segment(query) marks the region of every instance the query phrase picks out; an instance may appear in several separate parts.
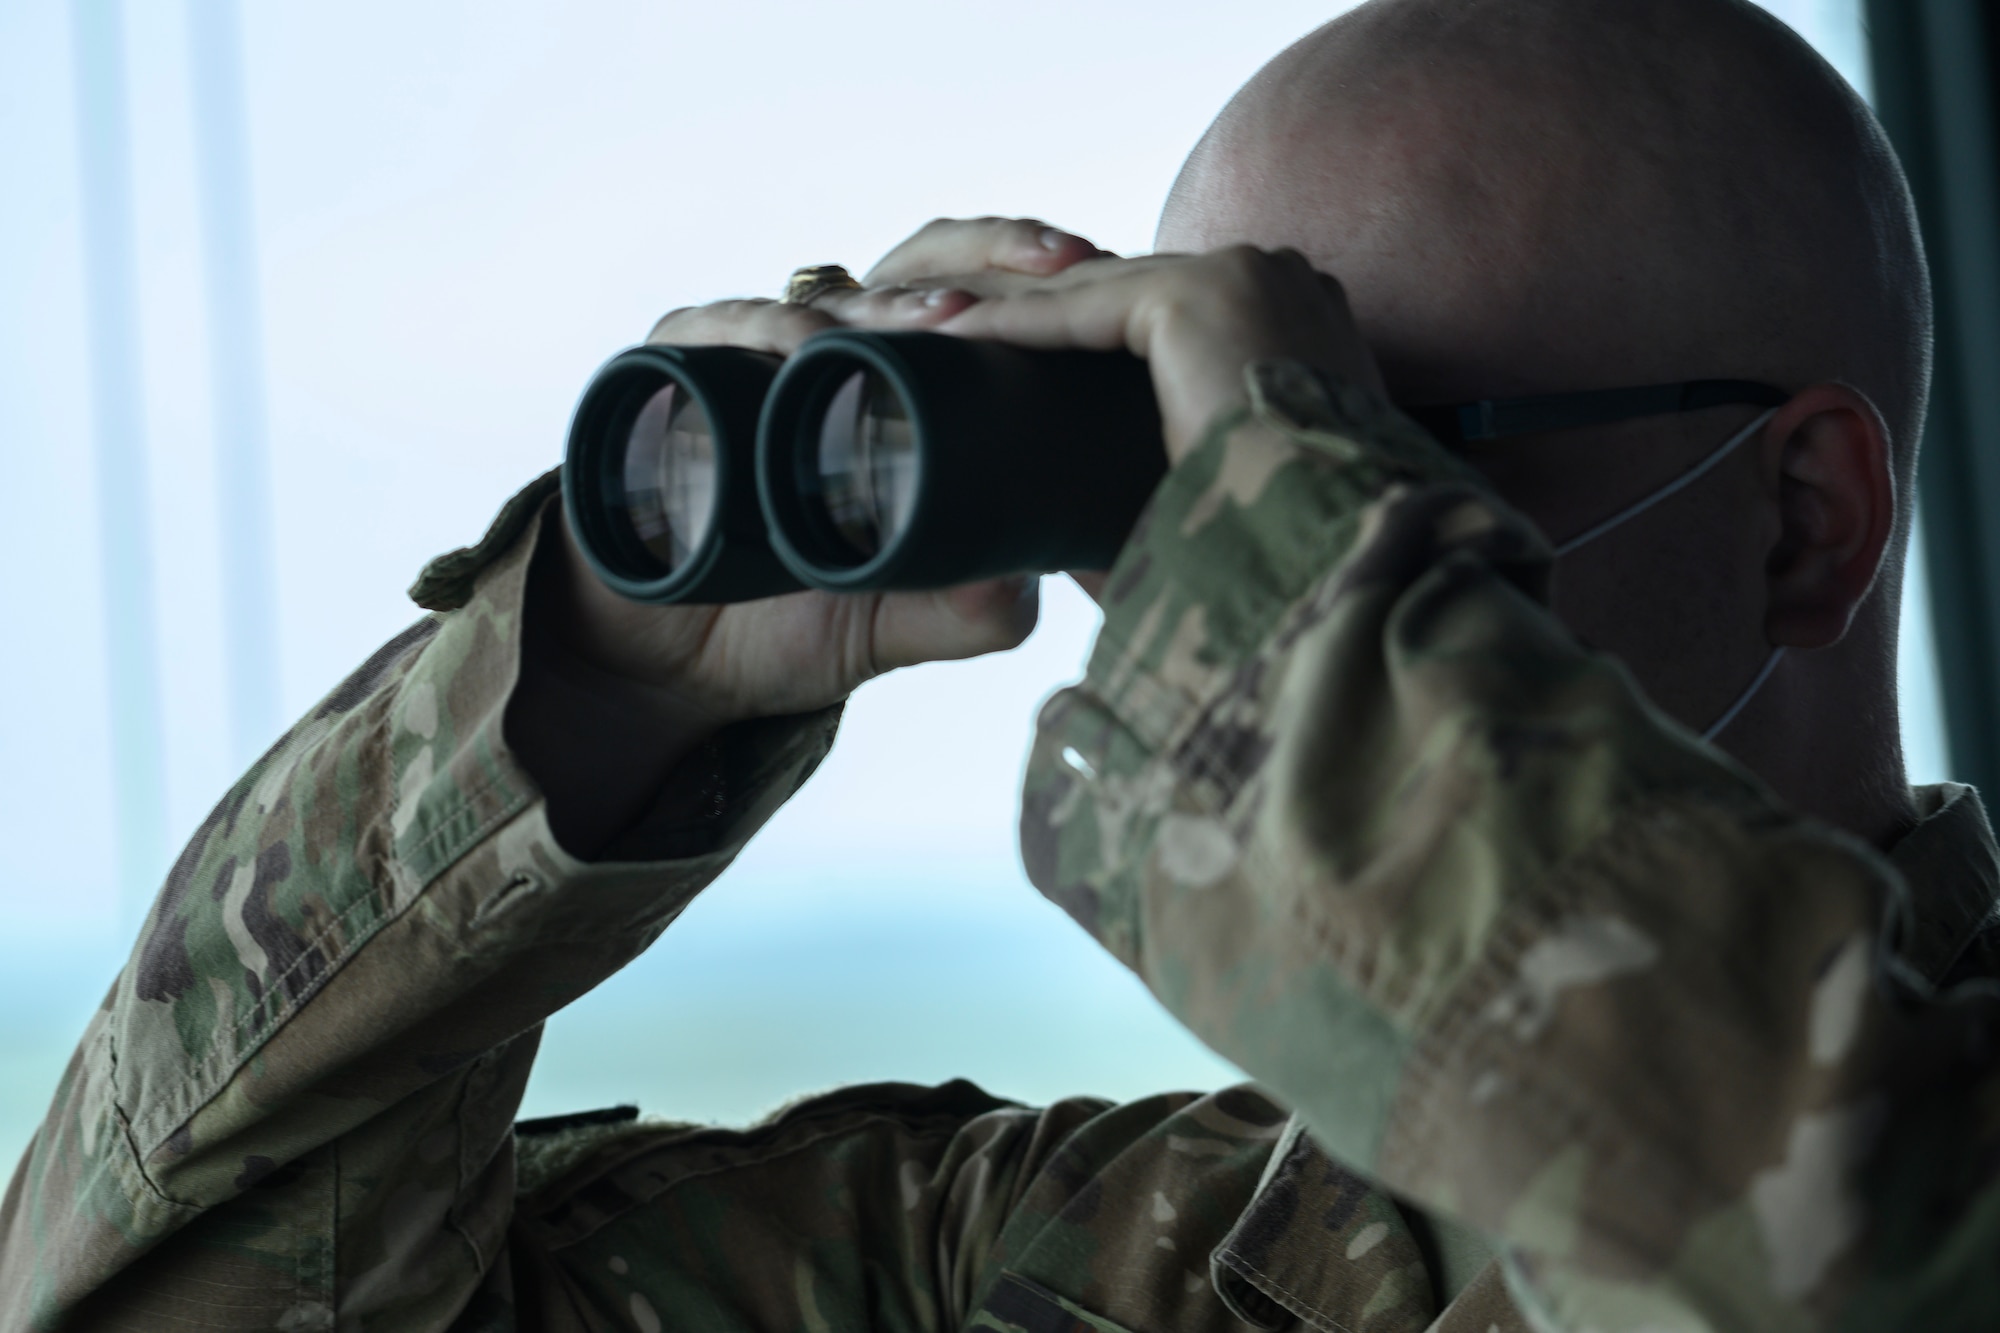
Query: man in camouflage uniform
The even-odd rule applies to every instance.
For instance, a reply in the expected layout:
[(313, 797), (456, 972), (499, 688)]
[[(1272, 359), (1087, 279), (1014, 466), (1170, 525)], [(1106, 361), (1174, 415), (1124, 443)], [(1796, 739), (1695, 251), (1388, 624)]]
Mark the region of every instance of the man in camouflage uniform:
[[(852, 1088), (743, 1131), (629, 1122), (516, 1134), (511, 1124), (545, 1018), (645, 948), (809, 774), (832, 740), (840, 698), (880, 669), (1011, 646), (1033, 623), (1031, 584), (866, 599), (807, 595), (728, 609), (632, 607), (606, 595), (569, 554), (547, 477), (512, 501), (481, 544), (432, 564), (413, 591), (432, 613), (365, 663), (240, 782), (194, 837), (69, 1070), (5, 1202), (0, 1324), (7, 1328), (921, 1330), (1669, 1330), (1960, 1329), (2000, 1325), (2000, 1218), (1984, 1008), (1996, 854), (1974, 795), (1902, 784), (1891, 667), (1901, 545), (1928, 358), (1922, 266), (1900, 177), (1868, 113), (1797, 40), (1735, 0), (1379, 0), (1286, 52), (1232, 102), (1175, 187), (1161, 244), (1206, 254), (1121, 260), (1038, 224), (934, 224), (888, 258), (864, 289), (806, 307), (740, 302), (669, 315), (656, 339), (787, 348), (835, 320), (1136, 351), (1153, 365), (1173, 468), (1099, 593), (1106, 619), (1085, 679), (1045, 707), (1026, 778), (1021, 829), (1028, 872), (1205, 1040), (1260, 1082), (1217, 1094), (1020, 1108), (967, 1086)], [(1720, 406), (1448, 450), (1387, 405), (1709, 378), (1783, 385), (1777, 407)]]

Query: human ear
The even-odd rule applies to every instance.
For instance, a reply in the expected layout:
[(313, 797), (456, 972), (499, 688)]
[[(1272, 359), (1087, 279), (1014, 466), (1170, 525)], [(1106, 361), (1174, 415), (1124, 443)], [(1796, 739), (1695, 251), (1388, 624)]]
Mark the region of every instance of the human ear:
[(1841, 640), (1877, 575), (1895, 523), (1896, 499), (1887, 428), (1878, 410), (1864, 394), (1844, 384), (1824, 383), (1805, 389), (1782, 406), (1762, 434), (1781, 525), (1767, 562), (1766, 634), (1771, 644), (1802, 649), (1823, 648)]

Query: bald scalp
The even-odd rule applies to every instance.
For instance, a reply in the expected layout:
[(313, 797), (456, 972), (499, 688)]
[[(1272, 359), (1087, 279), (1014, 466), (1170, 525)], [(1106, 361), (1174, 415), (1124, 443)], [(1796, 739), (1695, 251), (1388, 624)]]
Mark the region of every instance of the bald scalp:
[(1394, 392), (1412, 402), (1712, 377), (1765, 379), (1786, 388), (1839, 379), (1869, 395), (1888, 424), (1906, 511), (1930, 368), (1930, 290), (1912, 202), (1896, 159), (1871, 112), (1836, 73), (1787, 27), (1745, 0), (1373, 0), (1309, 35), (1270, 62), (1231, 101), (1186, 162), (1161, 216), (1159, 249), (1195, 250), (1235, 243), (1294, 247), (1340, 279)]

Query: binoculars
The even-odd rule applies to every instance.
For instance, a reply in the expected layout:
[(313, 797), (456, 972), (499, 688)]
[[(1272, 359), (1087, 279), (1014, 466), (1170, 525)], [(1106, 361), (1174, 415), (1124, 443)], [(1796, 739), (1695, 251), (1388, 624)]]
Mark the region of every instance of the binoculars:
[(1167, 466), (1158, 411), (1146, 363), (1124, 352), (1041, 351), (932, 333), (831, 330), (810, 337), (789, 360), (744, 348), (639, 346), (619, 353), (599, 369), (577, 405), (569, 436), (562, 482), (570, 529), (598, 577), (627, 598), (650, 603), (728, 603), (808, 588), (845, 592), (937, 588), (1008, 575), (1109, 567)]

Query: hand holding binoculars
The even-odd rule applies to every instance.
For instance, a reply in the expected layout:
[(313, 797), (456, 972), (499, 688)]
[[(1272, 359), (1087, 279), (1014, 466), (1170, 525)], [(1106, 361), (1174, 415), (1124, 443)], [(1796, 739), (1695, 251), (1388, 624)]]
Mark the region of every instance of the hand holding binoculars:
[(1126, 352), (1043, 351), (934, 333), (838, 329), (815, 334), (788, 359), (737, 347), (638, 346), (620, 353), (599, 369), (575, 410), (562, 480), (567, 519), (587, 562), (610, 588), (633, 600), (655, 603), (721, 603), (753, 600), (807, 587), (842, 592), (938, 588), (1014, 574), (1108, 568), (1168, 465), (1147, 364)]

